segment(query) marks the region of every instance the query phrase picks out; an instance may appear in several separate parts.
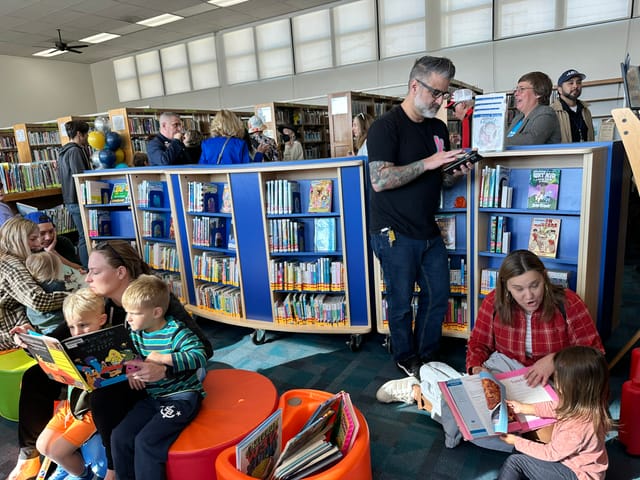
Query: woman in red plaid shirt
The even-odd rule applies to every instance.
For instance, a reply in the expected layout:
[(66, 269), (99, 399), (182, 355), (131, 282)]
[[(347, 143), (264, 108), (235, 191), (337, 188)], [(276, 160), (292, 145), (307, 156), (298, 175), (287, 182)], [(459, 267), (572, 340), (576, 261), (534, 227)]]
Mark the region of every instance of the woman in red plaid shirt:
[(593, 347), (604, 353), (603, 345), (587, 307), (576, 293), (550, 282), (543, 264), (536, 255), (526, 250), (515, 250), (507, 256), (500, 267), (496, 289), (483, 300), (468, 343), (466, 362), (468, 373), (474, 374), (484, 369), (494, 371), (508, 371), (527, 366), (532, 367), (527, 374), (527, 380), (530, 385), (546, 384), (554, 371), (553, 360), (555, 353), (566, 347), (577, 345)]

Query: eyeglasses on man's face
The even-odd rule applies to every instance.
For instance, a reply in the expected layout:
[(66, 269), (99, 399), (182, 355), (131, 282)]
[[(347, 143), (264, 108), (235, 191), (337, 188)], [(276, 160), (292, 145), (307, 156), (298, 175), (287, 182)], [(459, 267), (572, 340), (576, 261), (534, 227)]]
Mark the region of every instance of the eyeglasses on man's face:
[(514, 93), (522, 93), (527, 90), (533, 90), (534, 88), (535, 87), (530, 87), (516, 86), (513, 90)]
[(450, 93), (448, 92), (439, 90), (432, 87), (420, 80), (416, 78), (415, 80), (430, 93), (435, 100), (441, 98), (445, 101), (449, 99), (450, 97)]

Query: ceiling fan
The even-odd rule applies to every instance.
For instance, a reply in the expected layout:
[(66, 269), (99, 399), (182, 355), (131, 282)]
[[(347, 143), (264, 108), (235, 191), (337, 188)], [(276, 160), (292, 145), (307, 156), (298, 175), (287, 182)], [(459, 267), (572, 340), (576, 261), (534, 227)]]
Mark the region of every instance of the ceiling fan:
[(63, 52), (67, 51), (79, 54), (83, 52), (77, 49), (88, 47), (90, 45), (84, 44), (74, 45), (70, 45), (62, 40), (61, 33), (60, 29), (57, 29), (58, 35), (58, 39), (55, 43), (55, 49)]

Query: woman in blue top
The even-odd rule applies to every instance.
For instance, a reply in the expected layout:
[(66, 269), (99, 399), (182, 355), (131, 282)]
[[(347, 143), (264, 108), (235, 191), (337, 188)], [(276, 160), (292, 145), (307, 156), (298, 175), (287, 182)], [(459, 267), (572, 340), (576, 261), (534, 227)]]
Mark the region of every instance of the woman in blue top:
[[(217, 165), (250, 163), (252, 161), (247, 144), (244, 140), (244, 126), (240, 119), (232, 112), (223, 109), (217, 114), (212, 122), (210, 132), (212, 136), (201, 143), (202, 152), (200, 158), (199, 164)], [(258, 162), (262, 161), (264, 148), (258, 145), (253, 161)]]

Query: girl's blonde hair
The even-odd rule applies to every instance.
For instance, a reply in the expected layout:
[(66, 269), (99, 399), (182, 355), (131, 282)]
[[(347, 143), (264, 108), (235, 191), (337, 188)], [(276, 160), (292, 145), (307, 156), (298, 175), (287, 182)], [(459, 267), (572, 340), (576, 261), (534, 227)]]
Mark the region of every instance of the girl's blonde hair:
[(138, 278), (131, 282), (124, 292), (121, 301), (126, 311), (129, 308), (153, 308), (158, 307), (162, 308), (163, 316), (166, 312), (170, 302), (170, 293), (168, 285), (161, 279), (155, 275), (142, 274)]
[(554, 355), (554, 383), (558, 393), (559, 401), (556, 413), (558, 419), (567, 419), (574, 418), (587, 420), (592, 422), (597, 435), (603, 438), (613, 425), (608, 409), (609, 391), (609, 371), (604, 355), (599, 351), (591, 347), (583, 346), (574, 346), (563, 349)]
[(363, 145), (367, 138), (369, 128), (375, 119), (370, 115), (366, 113), (360, 113), (355, 116), (353, 120), (359, 125), (360, 134), (354, 138), (356, 153)]
[(39, 228), (37, 224), (32, 221), (22, 217), (16, 216), (6, 221), (0, 229), (0, 253), (12, 255), (19, 258), (23, 261), (32, 253), (29, 245), (28, 238), (35, 233), (39, 233)]
[(25, 266), (35, 280), (40, 283), (50, 281), (59, 280), (63, 280), (62, 271), (62, 263), (59, 257), (55, 254), (45, 251), (40, 251), (42, 252), (33, 253), (28, 256), (25, 261)]
[(95, 313), (97, 316), (105, 313), (105, 301), (103, 297), (94, 293), (90, 288), (86, 287), (85, 288), (81, 288), (67, 296), (64, 301), (62, 309), (65, 319), (76, 319), (88, 313)]
[(231, 111), (223, 109), (218, 112), (211, 123), (210, 132), (212, 137), (222, 136), (227, 137), (236, 137), (241, 139), (244, 138), (244, 126), (240, 118)]

